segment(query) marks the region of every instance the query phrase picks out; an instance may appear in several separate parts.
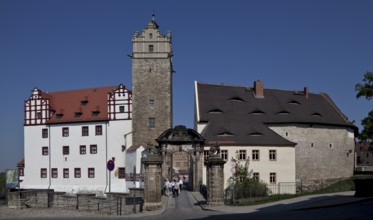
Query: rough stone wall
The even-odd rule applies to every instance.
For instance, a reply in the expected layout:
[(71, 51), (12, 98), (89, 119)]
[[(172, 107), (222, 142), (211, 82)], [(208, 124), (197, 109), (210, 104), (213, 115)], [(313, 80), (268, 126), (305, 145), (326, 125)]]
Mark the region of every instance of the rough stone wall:
[(296, 125), (272, 125), (270, 128), (285, 138), (298, 144), (295, 146), (296, 162), (296, 177), (298, 181), (303, 181), (303, 184), (309, 182), (313, 184), (320, 184), (329, 182), (332, 180), (338, 180), (349, 177), (353, 175), (354, 159), (354, 134), (353, 129), (333, 126), (311, 125), (298, 124)]
[[(172, 127), (172, 68), (171, 59), (168, 58), (164, 59), (133, 59), (132, 65), (133, 111), (133, 145), (141, 144), (146, 147), (148, 143), (156, 144), (155, 139), (159, 137), (162, 132)], [(149, 118), (155, 118), (155, 128), (149, 128)], [(150, 106), (149, 103), (150, 99), (154, 100), (154, 107)]]

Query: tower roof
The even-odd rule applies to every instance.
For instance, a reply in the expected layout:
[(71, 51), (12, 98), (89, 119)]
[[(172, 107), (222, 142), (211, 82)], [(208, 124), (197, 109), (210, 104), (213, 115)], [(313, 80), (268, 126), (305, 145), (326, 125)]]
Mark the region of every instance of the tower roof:
[(153, 13), (152, 20), (146, 25), (145, 29), (159, 29), (159, 27), (157, 23), (155, 21), (155, 16)]

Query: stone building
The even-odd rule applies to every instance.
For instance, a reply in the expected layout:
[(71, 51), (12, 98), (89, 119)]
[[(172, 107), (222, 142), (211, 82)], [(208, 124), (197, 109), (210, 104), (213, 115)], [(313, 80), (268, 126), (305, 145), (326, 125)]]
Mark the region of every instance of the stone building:
[[(255, 81), (253, 87), (217, 85), (195, 82), (196, 103), (196, 128), (206, 140), (206, 147), (217, 143), (221, 145), (221, 156), (226, 160), (233, 158), (239, 161), (249, 161), (254, 175), (268, 184), (277, 184), (283, 182), (290, 182), (301, 181), (305, 184), (311, 185), (335, 181), (340, 178), (346, 178), (353, 175), (354, 159), (354, 135), (356, 128), (338, 108), (327, 94), (323, 93), (318, 94), (310, 93), (307, 87), (300, 91), (292, 91), (273, 89), (265, 89), (261, 81)], [(231, 174), (229, 166), (225, 166), (225, 183)]]

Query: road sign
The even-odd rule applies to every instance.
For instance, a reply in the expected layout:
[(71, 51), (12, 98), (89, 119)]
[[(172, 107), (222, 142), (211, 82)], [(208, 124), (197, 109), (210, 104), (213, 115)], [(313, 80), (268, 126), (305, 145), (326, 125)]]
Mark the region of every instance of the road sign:
[(111, 171), (114, 169), (115, 165), (114, 161), (113, 160), (109, 160), (107, 163), (107, 168), (110, 172)]

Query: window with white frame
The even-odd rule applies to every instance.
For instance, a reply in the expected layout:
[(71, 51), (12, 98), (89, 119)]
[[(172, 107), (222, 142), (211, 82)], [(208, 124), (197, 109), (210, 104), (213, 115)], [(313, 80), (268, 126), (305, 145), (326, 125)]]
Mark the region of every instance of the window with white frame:
[(41, 178), (47, 178), (47, 169), (45, 168), (41, 168), (40, 173)]
[(63, 178), (69, 178), (69, 169), (68, 168), (64, 168), (63, 171)]
[(74, 177), (77, 178), (81, 178), (81, 169), (79, 168), (75, 168), (74, 171)]
[(95, 169), (93, 168), (88, 168), (88, 178), (94, 178), (95, 176)]
[(275, 150), (269, 150), (269, 160), (274, 161), (278, 160), (277, 159), (277, 151)]
[(252, 150), (252, 160), (254, 161), (258, 161), (259, 159), (259, 150)]
[(52, 168), (51, 170), (52, 174), (52, 178), (58, 178), (58, 169), (56, 168)]
[(239, 150), (239, 160), (246, 160), (246, 150)]
[(277, 179), (276, 177), (276, 173), (270, 173), (270, 183), (272, 184), (276, 184), (276, 180), (277, 182), (276, 178)]
[(223, 150), (219, 151), (221, 152), (221, 158), (224, 160), (228, 160), (228, 150)]

